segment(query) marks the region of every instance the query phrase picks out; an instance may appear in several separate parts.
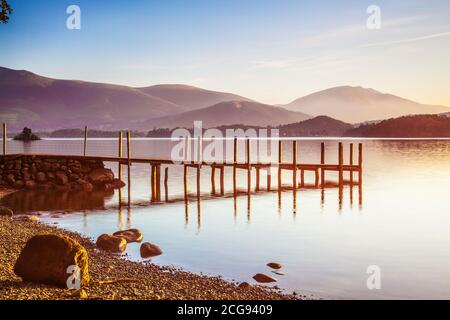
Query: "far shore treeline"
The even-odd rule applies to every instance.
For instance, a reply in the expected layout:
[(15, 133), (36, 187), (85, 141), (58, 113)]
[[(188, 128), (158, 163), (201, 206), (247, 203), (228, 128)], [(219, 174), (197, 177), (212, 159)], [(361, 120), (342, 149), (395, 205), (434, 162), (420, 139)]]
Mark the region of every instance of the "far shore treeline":
[[(450, 138), (450, 114), (441, 114), (439, 115), (418, 115), (406, 116), (379, 121), (376, 121), (355, 125), (347, 123), (325, 116), (320, 116), (303, 121), (285, 125), (270, 127), (265, 127), (240, 125), (224, 125), (216, 128), (224, 133), (228, 129), (279, 129), (280, 137), (361, 137), (384, 138)], [(78, 128), (72, 129), (62, 129), (50, 132), (37, 132), (36, 135), (41, 138), (84, 138), (84, 129)], [(148, 132), (138, 131), (131, 131), (131, 137), (166, 138), (171, 136), (172, 131), (178, 128), (154, 128)], [(117, 138), (119, 130), (113, 130), (109, 131), (93, 129), (89, 129), (88, 134), (89, 138)], [(8, 135), (14, 137), (14, 132)], [(192, 131), (192, 127), (187, 129)]]

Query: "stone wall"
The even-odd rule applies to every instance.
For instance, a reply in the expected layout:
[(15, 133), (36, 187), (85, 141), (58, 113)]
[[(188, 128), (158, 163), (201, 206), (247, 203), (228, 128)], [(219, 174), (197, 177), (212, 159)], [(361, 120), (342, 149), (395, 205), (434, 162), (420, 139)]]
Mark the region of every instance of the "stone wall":
[(114, 188), (119, 185), (119, 181), (115, 180), (113, 172), (109, 169), (105, 169), (103, 162), (98, 160), (86, 160), (82, 158), (73, 158), (58, 156), (44, 156), (28, 155), (8, 156), (9, 155), (0, 157), (0, 186), (18, 189), (66, 190), (91, 191), (95, 188)]

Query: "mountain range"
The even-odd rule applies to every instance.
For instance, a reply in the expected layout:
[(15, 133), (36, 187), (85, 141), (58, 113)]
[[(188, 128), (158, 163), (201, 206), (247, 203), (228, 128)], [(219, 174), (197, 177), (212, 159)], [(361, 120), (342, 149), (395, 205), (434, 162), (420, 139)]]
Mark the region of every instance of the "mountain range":
[(450, 109), (446, 107), (421, 104), (392, 95), (381, 93), (373, 89), (346, 86), (327, 89), (298, 99), (286, 105), (268, 105), (231, 93), (207, 90), (190, 86), (167, 84), (136, 88), (127, 86), (72, 80), (61, 80), (40, 76), (26, 70), (16, 70), (0, 67), (0, 122), (7, 122), (9, 130), (18, 131), (27, 126), (39, 131), (82, 127), (86, 125), (93, 129), (106, 130), (128, 129), (139, 130), (149, 130), (155, 127), (163, 127), (192, 126), (194, 120), (202, 120), (204, 127), (238, 124), (261, 126), (275, 126), (297, 122), (322, 115), (328, 116), (349, 123), (356, 123), (414, 114), (448, 113)]

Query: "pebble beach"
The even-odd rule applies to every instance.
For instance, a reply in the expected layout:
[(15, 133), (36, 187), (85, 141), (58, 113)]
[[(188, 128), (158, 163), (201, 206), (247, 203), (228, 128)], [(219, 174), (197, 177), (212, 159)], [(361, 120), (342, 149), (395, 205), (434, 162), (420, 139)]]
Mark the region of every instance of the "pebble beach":
[[(98, 249), (94, 243), (89, 239), (77, 234), (35, 221), (22, 221), (6, 216), (0, 216), (0, 300), (28, 299), (35, 300), (61, 300), (84, 299), (107, 300), (142, 300), (146, 299), (157, 300), (161, 299), (212, 300), (234, 299), (245, 300), (263, 300), (296, 299), (296, 296), (284, 294), (272, 288), (251, 285), (239, 287), (238, 283), (227, 281), (219, 277), (213, 277), (186, 272), (169, 267), (156, 266), (149, 261), (142, 263), (127, 260), (126, 256), (114, 254)], [(13, 272), (15, 262), (28, 239), (39, 234), (48, 234), (65, 235), (78, 242), (87, 250), (89, 258), (89, 271), (91, 280), (88, 285), (80, 290), (63, 289), (46, 285), (25, 282)], [(3, 195), (8, 191), (2, 190)]]

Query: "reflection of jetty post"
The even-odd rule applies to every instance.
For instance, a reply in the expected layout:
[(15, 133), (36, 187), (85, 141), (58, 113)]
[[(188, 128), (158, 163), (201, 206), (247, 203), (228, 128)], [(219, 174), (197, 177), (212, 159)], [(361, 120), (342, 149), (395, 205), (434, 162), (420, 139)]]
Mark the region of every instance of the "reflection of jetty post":
[(3, 123), (3, 131), (2, 129), (3, 133), (3, 155), (6, 155), (7, 149), (7, 133), (6, 129), (7, 131), (6, 123)]

